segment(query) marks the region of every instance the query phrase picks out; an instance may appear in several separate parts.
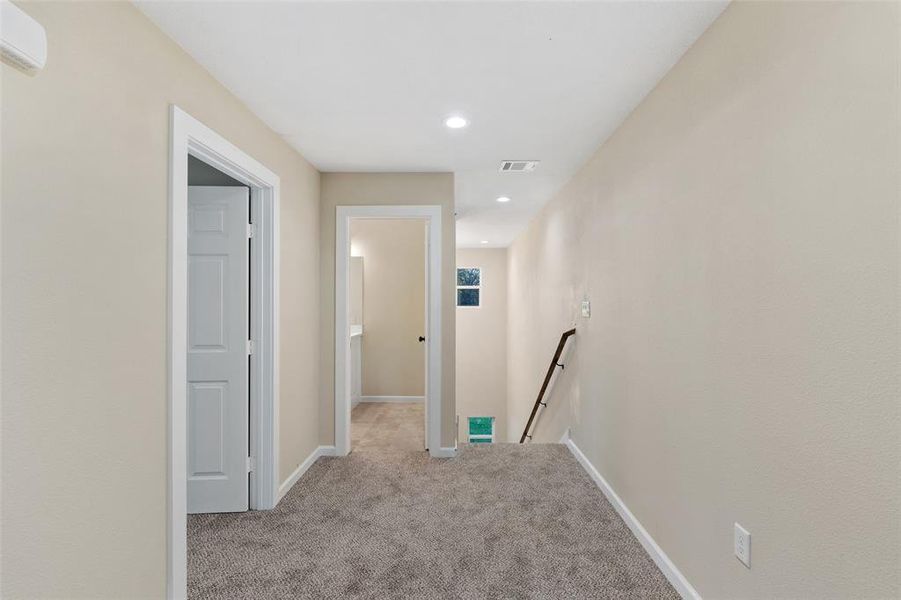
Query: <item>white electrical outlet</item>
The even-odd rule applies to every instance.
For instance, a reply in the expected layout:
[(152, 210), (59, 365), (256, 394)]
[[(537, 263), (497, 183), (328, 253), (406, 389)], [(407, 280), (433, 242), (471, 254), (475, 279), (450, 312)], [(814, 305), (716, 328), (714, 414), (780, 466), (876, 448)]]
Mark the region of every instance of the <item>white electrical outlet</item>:
[(590, 301), (584, 300), (581, 304), (581, 316), (584, 318), (590, 318), (590, 312), (591, 314), (590, 305)]
[(751, 534), (739, 524), (735, 522), (734, 527), (734, 554), (746, 567), (751, 568)]

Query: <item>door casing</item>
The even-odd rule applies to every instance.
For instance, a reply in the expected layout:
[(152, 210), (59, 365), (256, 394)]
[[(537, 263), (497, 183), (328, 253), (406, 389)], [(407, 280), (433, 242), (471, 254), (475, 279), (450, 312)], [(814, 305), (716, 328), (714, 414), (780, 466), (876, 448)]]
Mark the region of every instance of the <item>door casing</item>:
[(442, 339), (441, 256), (442, 240), (441, 205), (362, 205), (352, 206), (342, 205), (336, 207), (335, 314), (335, 453), (339, 456), (347, 455), (351, 448), (350, 436), (351, 392), (350, 376), (351, 372), (348, 302), (350, 259), (350, 219), (412, 219), (425, 221), (427, 229), (426, 340), (426, 441), (431, 457), (449, 457), (455, 454), (455, 448), (441, 448), (442, 414)]
[(250, 475), (250, 509), (273, 509), (278, 500), (278, 419), (279, 219), (280, 180), (277, 175), (177, 106), (170, 107), (168, 303), (168, 484), (167, 597), (171, 599), (185, 598), (187, 594), (187, 547), (186, 543), (187, 499), (186, 465), (187, 453), (186, 400), (187, 362), (187, 277), (188, 154), (194, 156), (250, 187), (253, 230), (251, 241), (251, 336), (253, 347), (250, 364), (250, 455), (254, 467)]

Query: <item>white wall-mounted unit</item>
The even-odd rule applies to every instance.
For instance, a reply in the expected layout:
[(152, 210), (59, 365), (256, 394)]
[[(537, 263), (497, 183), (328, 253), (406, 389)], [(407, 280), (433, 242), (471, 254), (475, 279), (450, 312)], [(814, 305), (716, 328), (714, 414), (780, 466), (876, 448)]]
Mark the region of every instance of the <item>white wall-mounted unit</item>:
[(7, 0), (0, 0), (0, 53), (5, 60), (26, 72), (34, 72), (43, 68), (46, 64), (47, 52), (47, 40), (45, 28), (19, 8)]

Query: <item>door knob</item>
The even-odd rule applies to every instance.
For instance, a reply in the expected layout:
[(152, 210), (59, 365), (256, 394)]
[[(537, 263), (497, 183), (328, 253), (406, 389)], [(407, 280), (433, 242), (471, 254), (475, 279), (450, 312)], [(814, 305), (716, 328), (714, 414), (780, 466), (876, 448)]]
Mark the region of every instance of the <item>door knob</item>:
[(425, 337), (421, 336), (419, 336), (418, 340), (419, 342), (423, 342), (425, 341)]

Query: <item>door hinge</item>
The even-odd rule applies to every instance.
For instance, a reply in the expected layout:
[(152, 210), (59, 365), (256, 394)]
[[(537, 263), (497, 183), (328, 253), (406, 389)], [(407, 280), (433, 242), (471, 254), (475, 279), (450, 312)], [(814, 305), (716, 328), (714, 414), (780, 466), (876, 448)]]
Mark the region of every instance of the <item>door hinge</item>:
[(247, 340), (246, 345), (247, 355), (252, 355), (253, 353), (254, 348), (254, 344), (252, 340)]
[(247, 225), (247, 238), (252, 238), (253, 236), (254, 227), (253, 224), (249, 223)]
[(247, 463), (247, 472), (249, 473), (254, 472), (255, 468), (255, 463), (253, 457), (249, 456), (248, 455), (246, 465)]

